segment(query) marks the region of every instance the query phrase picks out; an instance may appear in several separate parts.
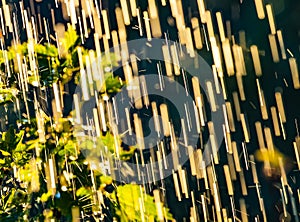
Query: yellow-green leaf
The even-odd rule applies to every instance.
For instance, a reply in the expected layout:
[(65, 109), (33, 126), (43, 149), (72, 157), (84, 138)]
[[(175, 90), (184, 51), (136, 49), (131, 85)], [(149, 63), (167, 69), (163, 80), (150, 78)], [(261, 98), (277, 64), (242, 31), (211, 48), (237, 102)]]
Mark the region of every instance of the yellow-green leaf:
[(12, 155), (8, 152), (3, 150), (0, 150), (3, 156), (10, 156)]

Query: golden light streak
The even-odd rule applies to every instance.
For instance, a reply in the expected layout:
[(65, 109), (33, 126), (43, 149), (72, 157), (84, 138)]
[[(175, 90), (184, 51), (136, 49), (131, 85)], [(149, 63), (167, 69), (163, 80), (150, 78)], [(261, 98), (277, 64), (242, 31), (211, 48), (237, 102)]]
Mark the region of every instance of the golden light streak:
[(157, 7), (155, 1), (156, 0), (148, 0), (149, 18), (150, 17), (152, 19), (154, 19), (158, 18), (158, 14)]
[(105, 132), (107, 131), (107, 127), (106, 123), (105, 114), (104, 105), (102, 101), (100, 101), (99, 104), (99, 109), (101, 121), (102, 130)]
[(151, 102), (152, 112), (153, 113), (154, 125), (155, 129), (158, 134), (159, 137), (160, 134), (160, 122), (158, 116), (158, 111), (156, 102)]
[(141, 120), (136, 113), (134, 114), (133, 115), (134, 119), (134, 123), (136, 138), (138, 145), (140, 150), (143, 150), (145, 146), (144, 145), (144, 139), (142, 125)]
[(242, 195), (245, 196), (249, 195), (248, 194), (248, 192), (245, 178), (243, 169), (241, 169), (240, 173), (239, 171), (240, 181), (242, 191)]
[(276, 34), (276, 29), (274, 17), (273, 12), (272, 6), (271, 4), (267, 4), (266, 7), (267, 15), (269, 23), (270, 29), (271, 34), (274, 35)]
[(250, 141), (250, 134), (246, 121), (245, 116), (242, 112), (240, 115), (240, 117), (242, 126), (244, 137), (246, 143), (249, 143)]
[(171, 54), (173, 67), (174, 69), (174, 74), (176, 75), (180, 75), (180, 66), (179, 59), (176, 46), (175, 44), (172, 44), (170, 47)]
[(280, 168), (281, 176), (283, 183), (284, 186), (287, 186), (288, 184), (286, 174), (283, 163), (283, 161), (282, 157), (278, 157), (279, 166)]
[(101, 21), (97, 14), (95, 13), (93, 13), (94, 26), (95, 32), (96, 33), (97, 33), (99, 39), (102, 38), (103, 33), (102, 30)]
[(198, 19), (195, 17), (194, 16), (191, 20), (192, 30), (193, 30), (194, 42), (196, 49), (200, 49), (199, 50), (203, 48), (202, 40), (201, 35), (199, 23)]
[(230, 174), (229, 167), (228, 165), (224, 165), (223, 168), (225, 176), (227, 187), (228, 193), (231, 197), (234, 194), (233, 187)]
[[(85, 55), (85, 62), (86, 66), (87, 80), (89, 85), (90, 95), (93, 96), (94, 96), (94, 88), (93, 81), (92, 72), (90, 60), (89, 57), (90, 59), (89, 55)], [(62, 99), (63, 101), (63, 98)]]
[(181, 183), (182, 193), (185, 194), (185, 198), (189, 198), (188, 185), (187, 177), (187, 173), (185, 169), (183, 169), (180, 167), (179, 169), (178, 167), (179, 178)]
[(261, 19), (261, 20), (265, 18), (265, 15), (263, 1), (261, 0), (254, 0), (257, 14), (258, 18)]
[(232, 144), (233, 155), (235, 164), (235, 168), (237, 172), (241, 172), (241, 168), (239, 154), (237, 149), (237, 145), (235, 141), (233, 141)]
[(75, 117), (76, 115), (75, 120), (75, 121), (78, 125), (79, 124), (81, 123), (81, 119), (80, 110), (79, 101), (78, 94), (75, 93), (73, 96), (74, 105), (75, 109)]
[(118, 35), (117, 31), (113, 30), (111, 33), (113, 46), (114, 52), (116, 56), (117, 61), (118, 61), (122, 58), (121, 57), (119, 45)]
[(75, 30), (77, 22), (76, 9), (74, 0), (70, 0), (68, 1), (69, 5), (70, 15), (72, 26)]
[(275, 136), (279, 136), (281, 135), (280, 130), (279, 124), (277, 111), (276, 107), (273, 106), (270, 108), (271, 112), (273, 125), (274, 131)]
[(105, 33), (102, 37), (103, 45), (106, 58), (108, 61), (109, 62), (111, 62), (110, 57), (110, 53), (109, 55), (110, 50), (109, 41), (106, 36), (106, 35)]
[(181, 201), (181, 194), (179, 186), (179, 182), (178, 177), (176, 172), (173, 172), (173, 178), (175, 190), (176, 195), (178, 199), (178, 201)]
[(210, 101), (211, 110), (212, 112), (216, 112), (217, 110), (217, 106), (215, 96), (213, 89), (213, 87), (211, 81), (207, 81), (206, 84), (208, 92), (209, 101)]
[(263, 120), (267, 120), (268, 118), (267, 106), (266, 106), (264, 94), (263, 90), (261, 88), (260, 84), (259, 79), (256, 79), (257, 86), (259, 98), (260, 107), (261, 111), (262, 117)]
[[(202, 167), (203, 158), (202, 157), (202, 153), (201, 149), (197, 149), (195, 152), (195, 161), (197, 168), (196, 167), (197, 173), (197, 179), (201, 179), (204, 178), (204, 174), (206, 171), (205, 167)], [(207, 188), (208, 186), (209, 185), (205, 186)]]
[(248, 222), (248, 218), (247, 209), (245, 201), (246, 200), (242, 198), (239, 200), (240, 206), (241, 216), (242, 222)]
[(137, 9), (136, 0), (130, 0), (130, 4), (131, 12), (132, 17), (136, 17), (137, 15)]
[(225, 124), (223, 124), (225, 128), (226, 132), (226, 133), (230, 133), (229, 125), (228, 120), (228, 116), (226, 108), (226, 105), (224, 104), (222, 104), (222, 108), (224, 117), (224, 120)]
[(223, 23), (222, 16), (221, 12), (217, 12), (216, 14), (217, 22), (219, 30), (220, 38), (220, 39), (222, 43), (225, 39), (225, 34), (224, 27)]
[(10, 11), (9, 7), (6, 3), (5, 0), (2, 0), (3, 11), (4, 13), (5, 24), (8, 28), (9, 32), (13, 32), (13, 27), (11, 19)]
[(228, 222), (228, 219), (227, 212), (226, 208), (222, 208), (222, 215), (224, 222)]
[(233, 92), (232, 94), (233, 98), (235, 111), (236, 115), (237, 121), (240, 121), (241, 119), (240, 117), (241, 111), (239, 99), (238, 93), (237, 92)]
[(231, 132), (235, 132), (235, 126), (233, 114), (232, 107), (230, 102), (225, 102), (226, 109), (227, 113), (228, 119), (229, 128)]
[(185, 30), (186, 41), (186, 45), (187, 51), (191, 58), (194, 58), (195, 57), (195, 53), (193, 43), (192, 37), (191, 30), (188, 26)]
[(178, 13), (177, 4), (176, 5), (176, 0), (170, 0), (170, 3), (171, 13), (174, 18), (176, 18), (176, 17)]
[(195, 157), (196, 153), (194, 151), (192, 146), (189, 146), (187, 147), (188, 151), (189, 158), (191, 171), (192, 176), (197, 176), (197, 168), (195, 160)]
[(202, 23), (206, 23), (206, 8), (204, 2), (204, 0), (197, 0), (198, 8), (200, 14), (200, 18)]
[(204, 218), (204, 222), (207, 222), (208, 217), (207, 214), (208, 216), (208, 211), (207, 207), (206, 198), (204, 195), (201, 195), (201, 202)]
[(223, 72), (221, 58), (221, 52), (219, 46), (217, 45), (215, 37), (211, 37), (210, 39), (212, 52), (214, 64), (216, 66), (220, 79), (223, 75)]
[(219, 190), (217, 186), (217, 183), (215, 182), (213, 183), (214, 197), (214, 201), (216, 210), (217, 218), (218, 222), (221, 222), (222, 221), (221, 210), (221, 200), (219, 194), (220, 196)]
[(163, 44), (162, 49), (164, 60), (166, 71), (167, 76), (171, 76), (173, 75), (172, 70), (172, 64), (170, 52), (168, 46), (169, 45), (164, 45)]
[(105, 34), (105, 36), (109, 41), (110, 37), (110, 30), (109, 25), (107, 12), (106, 10), (102, 10), (102, 15), (104, 26)]
[(234, 159), (233, 154), (231, 154), (227, 153), (227, 156), (229, 168), (230, 174), (232, 181), (236, 181), (237, 179), (236, 171), (234, 163)]
[(286, 116), (284, 107), (283, 102), (282, 96), (281, 92), (275, 92), (275, 96), (277, 108), (281, 117), (282, 122), (285, 123), (286, 123)]
[(161, 27), (159, 18), (158, 16), (154, 18), (150, 18), (150, 23), (152, 36), (155, 38), (160, 38), (162, 35)]
[(80, 77), (82, 93), (83, 100), (85, 101), (89, 100), (89, 94), (88, 89), (89, 89), (87, 81), (86, 73), (83, 65), (82, 50), (81, 46), (80, 48), (79, 46), (77, 49), (79, 61), (80, 67)]
[(145, 25), (146, 31), (147, 40), (150, 41), (152, 40), (152, 38), (150, 26), (150, 20), (148, 14), (148, 12), (146, 11), (143, 12), (143, 17)]
[(279, 43), (280, 48), (283, 61), (284, 60), (288, 59), (287, 58), (285, 47), (283, 39), (282, 32), (281, 30), (277, 30), (277, 36)]
[(243, 53), (242, 47), (236, 44), (233, 44), (232, 49), (234, 60), (236, 72), (236, 75), (246, 75), (245, 63)]
[(142, 95), (144, 104), (148, 109), (148, 107), (150, 104), (147, 90), (145, 76), (140, 76), (139, 79), (140, 77), (140, 82)]
[(186, 26), (185, 24), (184, 13), (183, 15), (182, 1), (180, 0), (176, 0), (176, 3), (177, 13), (175, 17), (176, 18), (176, 22), (177, 28), (179, 32), (182, 30), (184, 30)]
[(123, 15), (122, 9), (118, 7), (115, 8), (115, 12), (118, 28), (119, 31), (125, 31), (125, 33), (124, 33), (126, 36), (126, 32), (125, 25)]
[(260, 61), (258, 49), (256, 45), (252, 45), (250, 48), (251, 53), (254, 66), (254, 68), (256, 76), (261, 76), (262, 74), (261, 64)]
[(130, 25), (130, 19), (128, 7), (127, 2), (126, 0), (120, 0), (122, 11), (124, 22), (125, 25)]
[(244, 90), (243, 81), (243, 76), (237, 73), (236, 76), (237, 83), (239, 91), (239, 93), (241, 101), (246, 101), (246, 98)]
[(141, 19), (140, 10), (138, 7), (136, 10), (138, 21), (139, 34), (142, 38), (143, 35), (143, 32)]
[(214, 30), (213, 25), (211, 14), (212, 13), (208, 10), (206, 10), (205, 13), (205, 18), (207, 26), (208, 32), (208, 36), (211, 41), (211, 38), (215, 38)]
[(267, 146), (268, 150), (269, 154), (270, 152), (270, 157), (272, 158), (276, 157), (274, 156), (275, 154), (274, 145), (272, 136), (271, 131), (269, 127), (264, 127), (264, 133)]
[(50, 181), (50, 184), (51, 188), (54, 193), (51, 194), (55, 194), (55, 191), (54, 191), (56, 188), (56, 174), (57, 176), (56, 172), (55, 161), (53, 158), (49, 158), (48, 161), (49, 166), (50, 178), (49, 177)]
[(268, 35), (270, 47), (271, 48), (271, 52), (273, 60), (274, 63), (278, 63), (280, 61), (279, 56), (278, 48), (277, 46), (276, 39), (275, 35), (271, 34)]
[(211, 121), (209, 121), (208, 124), (209, 133), (209, 137), (211, 145), (212, 152), (213, 158), (215, 164), (219, 164), (219, 158), (218, 151), (217, 153), (218, 147), (216, 146), (218, 146), (217, 142), (216, 137), (214, 126), (214, 123)]
[(282, 132), (282, 136), (283, 140), (286, 140), (286, 135), (284, 126), (282, 120), (280, 113), (279, 111), (278, 117), (279, 115), (279, 119), (280, 127)]
[(88, 30), (87, 22), (85, 10), (82, 10), (82, 17), (83, 23), (84, 37), (87, 38), (88, 38), (89, 35)]
[[(2, 8), (0, 8), (0, 14), (1, 26), (1, 30), (4, 36), (6, 35), (4, 23), (3, 13), (2, 12)], [(22, 14), (23, 16), (23, 13)]]
[(223, 56), (225, 61), (226, 70), (228, 75), (231, 76), (235, 75), (234, 74), (234, 64), (232, 54), (230, 43), (229, 39), (227, 38), (226, 37), (222, 43)]
[(95, 128), (97, 137), (100, 137), (101, 135), (100, 127), (99, 123), (98, 112), (96, 108), (93, 108), (93, 115)]
[(300, 161), (299, 154), (299, 150), (297, 146), (297, 143), (295, 142), (293, 142), (293, 145), (296, 159), (299, 171), (300, 169)]
[(289, 58), (289, 64), (291, 72), (293, 83), (294, 89), (300, 89), (300, 85), (299, 76), (297, 62), (295, 58)]
[(53, 83), (53, 90), (56, 106), (56, 108), (57, 112), (61, 114), (62, 112), (60, 98), (59, 91), (60, 93), (58, 86), (58, 84), (57, 83)]
[(141, 109), (143, 106), (141, 93), (139, 79), (138, 77), (134, 76), (133, 79), (133, 83), (132, 87), (133, 87), (132, 93), (133, 91), (134, 104), (136, 109)]
[(216, 93), (219, 94), (221, 93), (220, 88), (220, 86), (218, 76), (217, 69), (215, 65), (212, 65), (213, 76), (215, 88), (216, 89)]

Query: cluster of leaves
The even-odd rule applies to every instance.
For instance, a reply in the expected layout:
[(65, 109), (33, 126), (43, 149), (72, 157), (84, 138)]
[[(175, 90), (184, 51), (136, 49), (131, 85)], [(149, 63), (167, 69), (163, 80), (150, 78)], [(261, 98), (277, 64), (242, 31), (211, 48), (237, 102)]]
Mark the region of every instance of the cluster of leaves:
[[(108, 153), (109, 156), (105, 156), (107, 157), (112, 156), (116, 156), (116, 148), (117, 146), (120, 150), (119, 151), (119, 155), (120, 159), (125, 161), (130, 159), (133, 155), (136, 148), (136, 147), (132, 146), (126, 147), (126, 148), (122, 146), (122, 142), (121, 138), (110, 133), (106, 133), (105, 135), (101, 135), (96, 141), (91, 140), (93, 139), (85, 138), (84, 140), (80, 145), (80, 150), (84, 152), (86, 157), (95, 157), (97, 158), (104, 154)], [(100, 154), (99, 151), (103, 151)], [(116, 142), (117, 141), (118, 144), (115, 144)], [(97, 147), (97, 149), (93, 148)], [(116, 140), (115, 139), (116, 136)]]
[[(132, 221), (143, 221), (143, 216), (145, 221), (153, 222), (158, 220), (157, 210), (155, 205), (153, 196), (145, 194), (144, 190), (137, 185), (131, 184), (127, 184), (122, 186), (118, 186), (114, 192), (109, 196), (117, 207), (116, 215), (117, 214), (121, 221), (127, 222)], [(164, 215), (167, 220), (171, 220), (173, 219), (172, 215), (167, 208), (163, 208)], [(139, 199), (144, 200), (143, 206), (140, 205)], [(141, 215), (142, 210), (144, 213), (144, 215)], [(142, 206), (145, 209), (141, 209)]]
[[(7, 132), (3, 132), (0, 141), (0, 148), (1, 156), (0, 163), (2, 167), (13, 167), (14, 165), (18, 165), (22, 166), (31, 158), (29, 154), (30, 153), (25, 152), (27, 151), (26, 147), (22, 142), (24, 135), (25, 131), (21, 130), (20, 132), (16, 133), (16, 130), (12, 127), (10, 127)], [(1, 173), (0, 176), (1, 178)]]
[[(80, 71), (77, 47), (81, 47), (82, 54), (83, 58), (92, 50), (88, 50), (80, 46), (81, 41), (75, 30), (70, 25), (65, 33), (64, 38), (59, 41), (60, 45), (60, 51), (56, 46), (49, 43), (42, 44), (38, 43), (33, 44), (36, 62), (39, 69), (38, 73), (41, 86), (51, 86), (53, 82), (61, 81), (64, 85), (74, 78), (78, 82)], [(118, 65), (118, 59), (114, 53), (106, 53), (101, 55), (100, 70), (105, 70), (105, 83), (102, 87), (102, 91), (105, 91), (111, 94), (119, 91), (122, 85), (120, 82), (118, 77), (113, 77), (111, 68)], [(7, 61), (13, 65), (15, 74), (19, 72), (18, 67), (19, 69), (17, 58), (21, 59), (26, 58), (27, 65), (30, 63), (28, 55), (28, 51), (29, 43), (25, 42), (23, 44), (19, 44), (8, 48), (6, 52), (0, 50), (0, 68), (3, 72), (7, 72)], [(29, 71), (29, 83), (35, 85), (36, 78), (34, 74)], [(15, 75), (14, 80), (18, 79)], [(82, 61), (85, 65), (85, 60)]]
[(10, 102), (14, 102), (16, 97), (18, 93), (18, 90), (14, 88), (6, 88), (5, 86), (1, 86), (1, 83), (0, 86), (0, 105), (2, 105)]

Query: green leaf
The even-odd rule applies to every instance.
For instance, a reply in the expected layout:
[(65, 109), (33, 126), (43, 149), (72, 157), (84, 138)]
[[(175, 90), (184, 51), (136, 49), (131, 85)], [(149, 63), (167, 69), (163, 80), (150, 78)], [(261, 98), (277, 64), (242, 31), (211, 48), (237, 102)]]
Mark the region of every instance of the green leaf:
[(10, 156), (12, 155), (8, 152), (3, 150), (0, 150), (0, 152), (1, 152), (3, 156)]
[(112, 177), (104, 175), (101, 175), (100, 178), (101, 183), (108, 185), (112, 184), (113, 180)]
[(33, 139), (26, 142), (27, 147), (26, 150), (28, 150), (35, 149), (39, 144), (39, 138), (35, 139)]
[(75, 29), (70, 25), (69, 24), (68, 29), (65, 33), (65, 34), (63, 42), (64, 46), (66, 50), (70, 50), (70, 48), (74, 46), (78, 38), (79, 38), (77, 34)]
[(92, 193), (93, 192), (89, 189), (84, 187), (79, 187), (81, 188), (77, 189), (76, 194), (77, 197), (86, 196), (87, 195), (91, 195)]
[(7, 204), (9, 205), (10, 204), (13, 202), (16, 190), (15, 188), (12, 188), (10, 195), (6, 203)]
[(57, 48), (53, 45), (48, 44), (44, 45), (40, 44), (35, 44), (34, 47), (34, 51), (39, 55), (47, 56), (52, 57), (56, 57), (58, 56), (58, 52)]
[(50, 197), (51, 197), (52, 193), (50, 192), (46, 192), (48, 193), (43, 193), (41, 197), (41, 201), (43, 202), (47, 202)]
[(5, 160), (4, 159), (0, 159), (0, 164), (5, 164)]
[(26, 150), (26, 145), (21, 142), (23, 141), (19, 141), (19, 142), (16, 147), (15, 150), (17, 152), (21, 152)]

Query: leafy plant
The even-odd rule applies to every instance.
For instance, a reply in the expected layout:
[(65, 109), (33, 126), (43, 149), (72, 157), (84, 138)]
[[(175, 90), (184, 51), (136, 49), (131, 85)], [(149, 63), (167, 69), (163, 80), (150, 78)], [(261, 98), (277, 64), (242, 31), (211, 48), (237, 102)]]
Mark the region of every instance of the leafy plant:
[[(98, 138), (94, 138), (86, 136), (80, 138), (76, 137), (71, 113), (59, 118), (53, 118), (43, 110), (41, 106), (32, 102), (33, 92), (37, 93), (38, 85), (45, 91), (50, 90), (53, 84), (57, 82), (63, 85), (71, 81), (75, 84), (79, 82), (80, 71), (78, 55), (78, 50), (80, 46), (83, 57), (96, 52), (86, 49), (80, 45), (80, 39), (75, 30), (69, 25), (64, 37), (60, 42), (60, 49), (49, 43), (38, 43), (26, 42), (10, 47), (5, 51), (0, 50), (0, 71), (7, 73), (8, 65), (14, 68), (10, 70), (11, 77), (7, 78), (6, 74), (0, 75), (0, 105), (4, 106), (8, 103), (15, 103), (17, 99), (22, 103), (26, 97), (29, 109), (32, 113), (30, 120), (28, 114), (23, 114), (18, 123), (18, 128), (10, 126), (7, 131), (1, 133), (0, 142), (0, 188), (2, 195), (0, 201), (0, 221), (41, 221), (55, 218), (61, 221), (71, 221), (73, 208), (80, 209), (91, 219), (101, 214), (106, 215), (113, 215), (123, 221), (143, 221), (137, 204), (141, 197), (144, 201), (144, 216), (147, 221), (157, 221), (156, 207), (152, 196), (146, 194), (140, 186), (131, 184), (123, 185), (116, 185), (111, 176), (106, 176), (100, 168), (94, 167), (96, 158), (99, 164), (99, 157), (104, 154), (107, 159), (118, 156), (121, 160), (126, 161), (131, 159), (137, 147), (131, 146), (127, 147), (122, 144), (122, 138), (113, 134), (110, 129)], [(96, 78), (93, 85), (98, 91), (99, 95), (108, 99), (122, 88), (124, 83), (119, 77), (113, 75), (113, 67), (118, 66), (119, 57), (112, 53), (106, 53), (98, 60), (97, 67), (101, 73), (101, 81)], [(103, 196), (102, 203), (93, 201), (100, 191)], [(21, 76), (25, 78), (23, 83), (30, 89), (24, 93), (24, 86), (19, 85)], [(32, 71), (30, 65), (32, 58), (39, 69)], [(163, 208), (167, 219), (173, 219), (167, 208)], [(26, 75), (18, 68), (26, 66), (27, 70)], [(28, 55), (33, 46), (34, 58)], [(56, 176), (50, 175), (50, 156), (51, 158), (51, 173)], [(91, 155), (83, 155), (86, 151)], [(40, 135), (45, 136), (42, 141)], [(100, 205), (106, 204), (109, 208)]]

